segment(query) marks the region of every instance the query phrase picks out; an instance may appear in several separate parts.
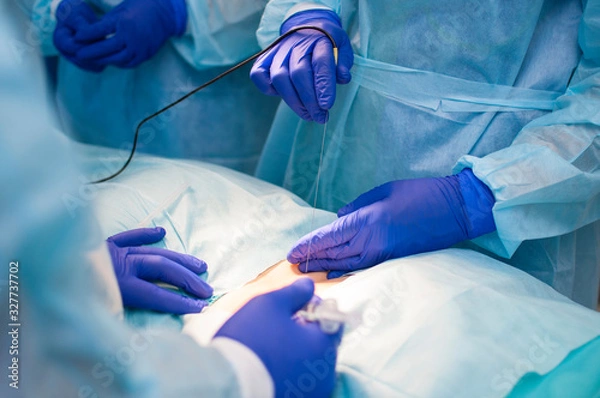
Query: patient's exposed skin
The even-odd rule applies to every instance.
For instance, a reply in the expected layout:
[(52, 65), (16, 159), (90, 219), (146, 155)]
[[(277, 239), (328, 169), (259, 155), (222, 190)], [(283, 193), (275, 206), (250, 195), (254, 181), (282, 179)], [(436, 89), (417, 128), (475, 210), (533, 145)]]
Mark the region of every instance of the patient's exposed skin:
[(259, 295), (279, 289), (288, 285), (300, 278), (307, 277), (311, 279), (315, 282), (315, 294), (319, 295), (329, 288), (345, 280), (348, 277), (342, 277), (330, 280), (327, 280), (327, 272), (314, 272), (305, 274), (299, 271), (297, 264), (291, 264), (285, 260), (283, 260), (264, 271), (255, 279), (249, 282), (241, 288), (231, 291), (212, 304), (207, 310), (217, 309), (231, 313), (235, 312), (238, 310), (251, 299)]

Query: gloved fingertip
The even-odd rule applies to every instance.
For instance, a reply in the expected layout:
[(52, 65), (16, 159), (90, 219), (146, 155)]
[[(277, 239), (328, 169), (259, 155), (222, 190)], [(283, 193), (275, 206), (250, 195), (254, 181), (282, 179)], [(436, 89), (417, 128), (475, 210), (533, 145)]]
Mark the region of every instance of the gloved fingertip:
[(314, 294), (314, 283), (311, 278), (302, 277), (289, 285), (273, 292), (269, 293), (273, 298), (288, 307), (291, 315), (298, 311), (308, 303)]
[(199, 271), (197, 272), (202, 273), (203, 273), (207, 271), (208, 267), (207, 263), (204, 261), (200, 259), (196, 258), (194, 258), (194, 262), (197, 267), (198, 267)]
[(350, 205), (346, 205), (339, 209), (337, 213), (337, 217), (340, 218), (352, 212), (352, 209)]
[(294, 250), (290, 251), (286, 257), (287, 261), (292, 264), (298, 264), (304, 260), (303, 256), (299, 253), (293, 249)]
[(299, 265), (302, 263), (302, 260), (294, 257), (287, 257), (287, 260), (290, 264)]
[(327, 111), (321, 111), (323, 112), (319, 112), (314, 119), (314, 121), (318, 123), (323, 124), (327, 123), (327, 122), (329, 118), (329, 112)]
[(350, 83), (351, 79), (351, 74), (348, 72), (344, 73), (338, 73), (336, 80), (337, 83), (340, 84), (346, 84)]
[(196, 300), (187, 298), (188, 302), (189, 313), (200, 313), (208, 304), (206, 301), (202, 300)]
[(328, 111), (333, 105), (335, 101), (335, 90), (333, 94), (333, 95), (329, 93), (325, 92), (321, 93), (318, 94), (318, 103), (320, 108), (326, 111)]
[(203, 280), (202, 279), (203, 290), (201, 298), (208, 298), (212, 296), (214, 292), (214, 291), (213, 287)]
[(213, 295), (214, 291), (213, 288), (206, 284), (206, 285), (201, 293), (196, 296), (203, 299), (207, 299), (209, 298)]
[(307, 268), (307, 264), (306, 261), (299, 261), (298, 264), (298, 270), (302, 273), (308, 273), (313, 272)]
[(259, 91), (266, 95), (275, 96), (279, 95), (277, 91), (272, 84), (270, 77), (269, 71), (261, 67), (257, 67), (256, 64), (252, 69), (250, 73), (250, 78)]
[(303, 293), (307, 293), (310, 292), (310, 294), (311, 298), (314, 291), (314, 281), (311, 279), (307, 277), (302, 277), (294, 282), (292, 285), (295, 288), (299, 290)]
[(276, 89), (271, 86), (268, 86), (263, 89), (257, 87), (262, 94), (269, 96), (279, 96), (279, 94)]
[(350, 82), (352, 78), (350, 71), (354, 63), (354, 55), (350, 46), (349, 45), (341, 51), (339, 61), (336, 68), (336, 80), (338, 84), (346, 84)]
[(327, 275), (327, 279), (329, 280), (338, 278), (344, 275), (346, 273), (343, 271), (329, 271)]
[(163, 227), (157, 226), (156, 228), (155, 226), (155, 231), (159, 234), (164, 235), (162, 236), (166, 235), (166, 231)]
[(313, 121), (313, 119), (309, 112), (305, 109), (293, 109), (296, 114), (306, 121)]

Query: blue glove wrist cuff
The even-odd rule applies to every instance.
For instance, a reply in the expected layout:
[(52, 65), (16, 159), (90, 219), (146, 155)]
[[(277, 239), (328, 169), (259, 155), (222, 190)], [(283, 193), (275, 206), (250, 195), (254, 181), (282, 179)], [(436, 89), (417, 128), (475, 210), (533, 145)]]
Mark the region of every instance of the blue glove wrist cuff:
[(465, 211), (468, 218), (468, 233), (469, 239), (473, 239), (482, 235), (495, 231), (496, 229), (492, 210), (495, 203), (495, 199), (493, 194), (489, 187), (479, 180), (473, 173), (471, 169), (465, 169), (457, 175), (461, 194), (462, 194), (465, 206)]
[(284, 34), (292, 28), (297, 26), (308, 25), (313, 25), (323, 27), (321, 22), (330, 22), (335, 24), (341, 28), (342, 27), (341, 20), (335, 12), (328, 10), (319, 9), (317, 10), (308, 10), (299, 12), (293, 15), (282, 24), (280, 30), (280, 34)]
[(188, 16), (187, 5), (185, 0), (169, 0), (172, 7), (175, 21), (175, 29), (174, 36), (180, 36), (184, 34), (186, 30), (187, 26)]

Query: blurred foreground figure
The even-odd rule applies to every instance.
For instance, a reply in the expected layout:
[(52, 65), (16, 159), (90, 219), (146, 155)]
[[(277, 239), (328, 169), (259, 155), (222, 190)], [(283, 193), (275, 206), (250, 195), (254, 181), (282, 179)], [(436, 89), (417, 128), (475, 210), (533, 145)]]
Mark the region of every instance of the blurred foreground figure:
[[(110, 397), (187, 396), (283, 396), (288, 388), (292, 388), (306, 371), (301, 361), (322, 361), (328, 357), (327, 377), (315, 386), (314, 394), (326, 397), (332, 390), (335, 380), (335, 355), (341, 335), (325, 335), (316, 324), (299, 324), (291, 316), (311, 299), (314, 289), (312, 282), (304, 279), (280, 290), (257, 297), (231, 317), (208, 346), (201, 346), (185, 335), (167, 331), (134, 331), (119, 319), (122, 315), (121, 298), (107, 247), (88, 211), (91, 206), (79, 206), (75, 211), (66, 204), (73, 197), (85, 201), (87, 185), (82, 185), (67, 140), (51, 127), (54, 121), (48, 110), (40, 59), (36, 48), (28, 45), (25, 22), (13, 2), (1, 2), (0, 7), (0, 161), (3, 167), (0, 176), (5, 190), (0, 200), (0, 222), (5, 230), (0, 245), (3, 263), (17, 266), (19, 310), (10, 321), (18, 324), (19, 353), (8, 359), (8, 349), (2, 352), (2, 365), (5, 370), (18, 357), (19, 376), (14, 387), (3, 381), (0, 396)], [(138, 234), (112, 237), (119, 244), (135, 244)], [(265, 324), (276, 325), (266, 333)], [(3, 329), (10, 323), (3, 317)]]

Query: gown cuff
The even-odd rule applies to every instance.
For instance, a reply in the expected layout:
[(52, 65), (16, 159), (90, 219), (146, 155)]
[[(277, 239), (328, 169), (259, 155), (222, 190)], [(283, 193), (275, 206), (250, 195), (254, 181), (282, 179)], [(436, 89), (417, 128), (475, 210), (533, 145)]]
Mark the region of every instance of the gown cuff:
[(496, 230), (493, 213), (492, 211), (495, 201), (494, 195), (488, 186), (478, 179), (470, 168), (464, 168), (458, 175), (459, 186), (464, 202), (465, 210), (468, 220), (468, 235), (470, 240), (492, 232)]
[(288, 19), (292, 16), (298, 13), (309, 10), (322, 10), (333, 11), (331, 8), (320, 4), (308, 2), (304, 3), (302, 3), (298, 4), (293, 7), (285, 14), (284, 21)]
[(241, 392), (241, 397), (274, 397), (274, 384), (268, 371), (260, 359), (254, 352), (244, 345), (232, 339), (224, 337), (216, 337), (211, 341), (211, 346), (215, 348), (232, 364), (238, 380)]

